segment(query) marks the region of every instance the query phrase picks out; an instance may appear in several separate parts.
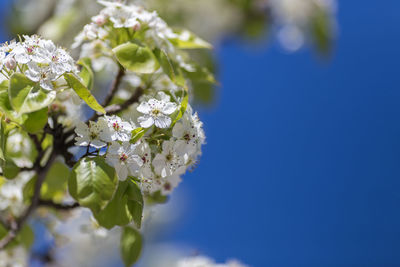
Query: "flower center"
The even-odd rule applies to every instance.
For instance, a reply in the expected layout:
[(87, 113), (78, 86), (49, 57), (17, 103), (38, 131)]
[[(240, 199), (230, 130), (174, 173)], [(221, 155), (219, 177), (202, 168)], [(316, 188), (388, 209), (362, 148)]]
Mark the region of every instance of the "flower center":
[(170, 191), (172, 189), (171, 184), (167, 182), (167, 183), (164, 184), (164, 188), (166, 191)]
[(98, 136), (96, 133), (92, 132), (91, 131), (90, 137), (92, 140), (97, 138)]
[(187, 133), (183, 136), (184, 140), (189, 141), (190, 141), (191, 138), (189, 133)]
[(28, 54), (32, 54), (33, 52), (33, 47), (28, 47), (27, 50)]
[(168, 161), (171, 161), (173, 158), (173, 156), (170, 152), (166, 157), (167, 162)]
[(154, 116), (158, 116), (161, 112), (161, 111), (157, 109), (153, 109), (152, 112), (152, 113)]
[(124, 152), (120, 157), (120, 161), (125, 162), (128, 158), (128, 157)]
[(118, 131), (120, 128), (119, 124), (115, 122), (112, 124), (112, 125), (114, 129), (114, 130)]

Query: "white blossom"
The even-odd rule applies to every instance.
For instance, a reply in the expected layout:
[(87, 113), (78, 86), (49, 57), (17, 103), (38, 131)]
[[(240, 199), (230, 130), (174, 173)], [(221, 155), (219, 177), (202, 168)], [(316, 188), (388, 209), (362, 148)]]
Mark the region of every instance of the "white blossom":
[(5, 267), (25, 267), (28, 265), (28, 261), (29, 259), (28, 254), (24, 247), (21, 245), (18, 246), (6, 249), (0, 251), (0, 266)]
[(57, 78), (57, 74), (53, 72), (49, 66), (45, 66), (41, 67), (33, 62), (29, 62), (28, 65), (29, 69), (25, 72), (25, 75), (31, 80), (35, 82), (39, 82), (41, 87), (46, 90), (50, 90), (54, 89), (52, 82), (56, 80)]
[(130, 175), (135, 176), (140, 167), (143, 165), (142, 159), (137, 155), (135, 154), (135, 150), (136, 146), (127, 142), (123, 142), (122, 145), (117, 142), (113, 142), (111, 146), (108, 148), (106, 160), (108, 164), (114, 167), (120, 180), (125, 180)]
[(197, 114), (192, 115), (187, 111), (184, 115), (181, 120), (176, 123), (172, 131), (174, 137), (177, 138), (175, 145), (175, 149), (179, 154), (183, 155), (188, 154), (189, 156), (199, 154), (200, 152), (201, 146), (204, 142), (205, 137), (204, 136), (204, 132), (202, 128), (202, 123), (198, 119)]
[(159, 128), (168, 128), (171, 124), (171, 120), (170, 116), (177, 108), (176, 104), (171, 102), (160, 101), (153, 98), (147, 102), (143, 102), (137, 107), (137, 111), (143, 114), (138, 120), (142, 128), (148, 128), (154, 125)]
[(101, 121), (97, 123), (89, 120), (89, 125), (82, 122), (78, 122), (77, 126), (75, 129), (75, 131), (78, 136), (75, 138), (77, 146), (86, 146), (90, 145), (96, 148), (101, 148), (107, 145), (107, 142), (111, 142), (110, 134), (109, 132), (108, 125), (102, 124)]
[(134, 126), (130, 123), (126, 121), (124, 121), (119, 117), (115, 115), (113, 116), (105, 116), (100, 118), (98, 121), (108, 125), (109, 131), (110, 132), (105, 132), (101, 135), (103, 139), (104, 138), (108, 138), (107, 134), (110, 134), (110, 137), (112, 141), (118, 141), (125, 142), (130, 140), (132, 135), (131, 133), (134, 128)]
[(172, 139), (168, 141), (164, 141), (162, 145), (162, 152), (156, 155), (152, 162), (155, 172), (162, 177), (165, 177), (177, 174), (179, 175), (184, 173), (186, 169), (187, 158), (185, 156), (181, 156), (177, 154), (174, 148), (175, 143)]
[(138, 174), (139, 178), (147, 178), (152, 177), (151, 160), (151, 151), (150, 147), (147, 142), (143, 141), (142, 141), (136, 146), (135, 153), (137, 155), (138, 155), (142, 162), (142, 164)]
[(14, 179), (10, 180), (5, 180), (3, 184), (0, 187), (0, 211), (9, 211), (13, 216), (17, 216), (21, 215), (24, 211), (26, 206), (24, 202), (23, 190), (25, 185), (32, 176), (30, 173), (24, 172), (20, 172)]

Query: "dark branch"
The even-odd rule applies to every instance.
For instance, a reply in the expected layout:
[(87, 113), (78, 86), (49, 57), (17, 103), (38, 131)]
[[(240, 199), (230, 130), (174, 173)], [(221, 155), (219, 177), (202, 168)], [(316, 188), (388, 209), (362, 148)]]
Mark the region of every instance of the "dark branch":
[(31, 203), (20, 218), (18, 218), (15, 222), (10, 225), (10, 228), (7, 234), (0, 242), (0, 250), (4, 249), (10, 242), (14, 240), (14, 239), (22, 228), (24, 224), (31, 215), (36, 208), (39, 202), (40, 191), (43, 183), (46, 177), (46, 175), (57, 155), (54, 148), (51, 154), (50, 158), (44, 167), (40, 168), (35, 185), (34, 189), (34, 193), (32, 198)]
[(63, 129), (61, 125), (57, 124), (52, 130), (53, 140), (53, 145), (51, 153), (49, 158), (43, 167), (40, 164), (42, 159), (47, 150), (42, 150), (41, 142), (35, 134), (30, 136), (33, 140), (35, 144), (38, 151), (38, 155), (34, 164), (33, 169), (37, 171), (37, 177), (32, 198), (31, 203), (24, 212), (21, 217), (17, 219), (12, 221), (8, 228), (8, 233), (4, 238), (0, 240), (0, 250), (2, 250), (11, 242), (12, 242), (21, 230), (23, 226), (38, 206), (40, 201), (40, 194), (41, 188), (48, 172), (53, 163), (58, 155), (63, 155), (65, 140), (68, 137), (63, 133)]
[(108, 115), (113, 115), (125, 110), (131, 105), (139, 101), (140, 96), (142, 95), (144, 91), (143, 88), (139, 87), (138, 87), (135, 92), (130, 98), (123, 103), (119, 105), (112, 105), (106, 108), (106, 111)]
[(47, 200), (39, 199), (38, 206), (44, 207), (48, 207), (56, 209), (65, 211), (74, 209), (80, 207), (79, 203), (75, 203), (67, 204), (56, 203), (50, 200)]
[(116, 77), (111, 86), (111, 88), (108, 94), (103, 103), (103, 105), (104, 107), (109, 105), (118, 90), (120, 84), (124, 75), (125, 75), (125, 72), (123, 68), (120, 68)]
[[(106, 107), (105, 110), (107, 115), (113, 115), (125, 110), (131, 105), (137, 102), (144, 91), (143, 88), (139, 87), (136, 90), (128, 100), (121, 104), (116, 104)], [(93, 121), (95, 120), (103, 114), (97, 113), (96, 113), (89, 119)]]
[[(125, 74), (125, 73), (124, 69), (120, 68), (115, 79), (114, 80), (108, 93), (108, 94), (103, 103), (103, 107), (104, 107), (108, 106), (111, 102), (113, 98), (118, 90), (123, 77)], [(99, 114), (95, 112), (92, 117), (87, 120), (89, 121), (93, 121), (97, 119), (100, 115)]]

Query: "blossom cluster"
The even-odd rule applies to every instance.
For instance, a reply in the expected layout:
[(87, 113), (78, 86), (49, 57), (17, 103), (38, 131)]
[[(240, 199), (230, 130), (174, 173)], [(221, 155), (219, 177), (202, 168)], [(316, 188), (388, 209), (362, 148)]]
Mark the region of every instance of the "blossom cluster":
[[(172, 103), (153, 99), (141, 103), (136, 109), (144, 115), (137, 118), (141, 126), (140, 130), (148, 132), (136, 142), (132, 142), (133, 132), (138, 129), (133, 122), (126, 121), (117, 116), (102, 116), (95, 122), (91, 121), (87, 124), (81, 122), (75, 130), (77, 135), (76, 140), (76, 146), (89, 146), (95, 149), (107, 148), (104, 153), (107, 163), (114, 167), (120, 180), (124, 180), (128, 177), (137, 178), (144, 193), (151, 194), (159, 191), (164, 195), (171, 193), (181, 180), (180, 176), (185, 173), (187, 169), (195, 164), (198, 157), (201, 153), (201, 146), (206, 139), (202, 128), (202, 123), (189, 107), (180, 120), (170, 130), (171, 119), (168, 115), (176, 110), (176, 105)], [(159, 137), (163, 138), (161, 143)]]
[(26, 206), (24, 200), (23, 189), (26, 183), (28, 182), (32, 175), (28, 173), (20, 172), (14, 179), (10, 180), (1, 177), (0, 184), (1, 184), (0, 191), (0, 214), (7, 213), (11, 214), (14, 216), (20, 216)]
[(0, 253), (0, 266), (11, 267), (23, 267), (27, 266), (29, 257), (27, 252), (24, 248), (23, 246), (17, 246), (6, 250), (1, 250)]
[(43, 89), (48, 90), (54, 90), (54, 84), (64, 73), (77, 72), (77, 69), (71, 56), (63, 49), (57, 46), (50, 40), (43, 39), (36, 35), (32, 36), (23, 35), (23, 41), (17, 42), (15, 40), (4, 44), (0, 48), (0, 70), (6, 79), (14, 72), (23, 72), (28, 78), (34, 82), (38, 82)]
[(113, 41), (114, 33), (116, 29), (126, 29), (131, 32), (131, 36), (135, 38), (135, 33), (139, 32), (143, 33), (143, 39), (149, 47), (155, 48), (159, 48), (166, 52), (170, 58), (179, 63), (180, 67), (189, 71), (194, 71), (193, 66), (185, 61), (185, 55), (179, 52), (169, 40), (176, 38), (189, 38), (189, 36), (184, 34), (182, 35), (175, 33), (162, 18), (161, 19), (155, 10), (151, 12), (138, 5), (127, 5), (119, 1), (111, 2), (98, 0), (99, 3), (106, 7), (101, 10), (99, 14), (91, 18), (91, 23), (84, 26), (83, 31), (75, 37), (75, 41), (71, 48), (77, 48), (87, 41), (90, 41), (83, 46), (81, 55), (89, 55), (97, 59), (99, 58), (99, 50), (105, 50), (100, 54), (107, 54), (107, 49), (113, 48)]

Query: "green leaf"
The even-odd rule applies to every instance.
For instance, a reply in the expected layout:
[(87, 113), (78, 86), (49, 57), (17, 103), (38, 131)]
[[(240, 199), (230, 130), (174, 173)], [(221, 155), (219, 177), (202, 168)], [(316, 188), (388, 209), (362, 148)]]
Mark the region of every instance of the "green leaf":
[(161, 194), (161, 191), (157, 191), (151, 195), (147, 196), (146, 201), (146, 203), (151, 204), (163, 204), (167, 202), (168, 200), (168, 196), (165, 196)]
[(143, 198), (140, 189), (136, 183), (128, 179), (125, 181), (120, 181), (116, 192), (112, 200), (108, 204), (100, 213), (94, 214), (94, 216), (100, 225), (108, 229), (110, 229), (116, 226), (123, 226), (128, 224), (133, 221), (134, 221), (137, 227), (140, 228), (141, 224), (143, 208)]
[(91, 66), (92, 65), (91, 60), (90, 58), (84, 57), (86, 58), (82, 58), (76, 63), (83, 67), (82, 68), (80, 72), (80, 77), (83, 79), (84, 83), (84, 84), (88, 90), (92, 90), (94, 82), (94, 75)]
[(169, 59), (168, 55), (163, 51), (159, 49), (156, 49), (154, 53), (159, 61), (160, 64), (165, 74), (167, 74), (170, 79), (177, 85), (182, 87), (185, 86), (186, 81), (182, 71), (180, 67), (175, 63)]
[(4, 119), (4, 116), (1, 117), (0, 128), (0, 159), (2, 162), (1, 166), (3, 166), (3, 161), (5, 161), (5, 152), (6, 134), (5, 130), (6, 128), (6, 123)]
[(151, 50), (147, 47), (140, 46), (136, 44), (132, 43), (125, 43), (114, 48), (113, 51), (118, 61), (122, 66), (128, 70), (138, 73), (147, 74), (153, 73), (158, 70), (160, 66), (158, 61), (156, 57)]
[(198, 101), (203, 104), (210, 104), (214, 98), (215, 90), (215, 86), (217, 85), (217, 81), (215, 80), (214, 76), (208, 69), (204, 67), (196, 66), (196, 70), (193, 72), (185, 72), (186, 76), (191, 82), (193, 89), (194, 97), (195, 101)]
[(320, 8), (316, 8), (311, 19), (311, 28), (312, 36), (319, 52), (324, 55), (328, 55), (332, 48), (333, 31), (333, 27), (329, 16), (324, 9)]
[(13, 179), (18, 175), (20, 171), (19, 167), (14, 164), (11, 160), (7, 159), (3, 162), (2, 168), (3, 172), (3, 176), (8, 179)]
[(135, 129), (130, 133), (132, 133), (132, 137), (130, 141), (130, 143), (134, 144), (142, 138), (146, 132), (146, 130), (140, 127)]
[[(29, 251), (29, 250), (33, 244), (34, 240), (34, 233), (32, 229), (29, 225), (25, 224), (21, 229), (21, 230), (15, 238), (15, 239), (10, 242), (6, 247), (6, 249), (10, 249), (13, 248), (18, 245), (22, 245), (25, 249)], [(1, 225), (0, 223), (0, 239), (4, 238), (7, 234), (7, 230), (2, 223)]]
[(9, 96), (8, 90), (3, 90), (1, 91), (0, 92), (0, 111), (9, 119), (19, 124), (21, 124), (26, 120), (27, 116), (26, 114), (19, 114), (15, 111), (13, 109), (11, 106)]
[(177, 48), (184, 49), (211, 49), (212, 45), (197, 36), (191, 32), (187, 30), (182, 30), (180, 31), (175, 31), (175, 32), (178, 36), (175, 38), (170, 38), (171, 43), (175, 45)]
[(5, 80), (1, 82), (0, 85), (0, 91), (7, 91), (9, 87), (9, 81), (7, 80)]
[(124, 227), (121, 236), (120, 246), (122, 258), (126, 267), (132, 266), (138, 260), (142, 250), (142, 237), (140, 233), (136, 230), (130, 227)]
[(69, 168), (64, 164), (60, 162), (55, 162), (51, 167), (49, 171), (46, 176), (45, 180), (41, 188), (41, 197), (46, 200), (52, 200), (56, 202), (61, 202), (67, 189), (67, 185), (68, 179), (70, 172)]
[(22, 193), (23, 193), (23, 195), (24, 203), (29, 204), (31, 200), (34, 193), (34, 188), (36, 183), (37, 177), (36, 175), (33, 177), (24, 185)]
[(104, 109), (97, 101), (84, 84), (83, 84), (72, 74), (66, 73), (68, 74), (64, 74), (64, 78), (65, 78), (69, 86), (77, 93), (79, 97), (83, 99), (88, 105), (90, 107), (94, 110), (104, 114), (106, 113)]
[(183, 91), (184, 95), (183, 100), (182, 100), (180, 108), (177, 113), (175, 118), (173, 120), (172, 125), (176, 125), (174, 124), (179, 121), (182, 117), (186, 111), (188, 105), (189, 99), (189, 94), (187, 90), (187, 88), (185, 88), (184, 93)]
[(16, 239), (17, 243), (23, 245), (24, 249), (25, 248), (28, 252), (33, 244), (35, 236), (33, 231), (31, 227), (29, 225), (25, 224), (22, 228)]
[(47, 123), (48, 119), (48, 109), (46, 106), (46, 108), (27, 114), (27, 118), (23, 124), (24, 129), (28, 132), (31, 133), (36, 133), (42, 131)]
[(118, 180), (114, 169), (108, 165), (102, 157), (88, 158), (87, 157), (82, 159), (73, 167), (68, 184), (69, 192), (74, 199), (79, 202), (81, 206), (88, 207), (95, 213), (100, 212), (112, 198), (116, 188)]
[(41, 109), (47, 106), (53, 102), (56, 97), (56, 92), (53, 90), (49, 91), (41, 88), (38, 83), (35, 83), (27, 78), (26, 76), (20, 73), (15, 73), (10, 77), (9, 92), (9, 97), (12, 108), (20, 114), (33, 112)]

